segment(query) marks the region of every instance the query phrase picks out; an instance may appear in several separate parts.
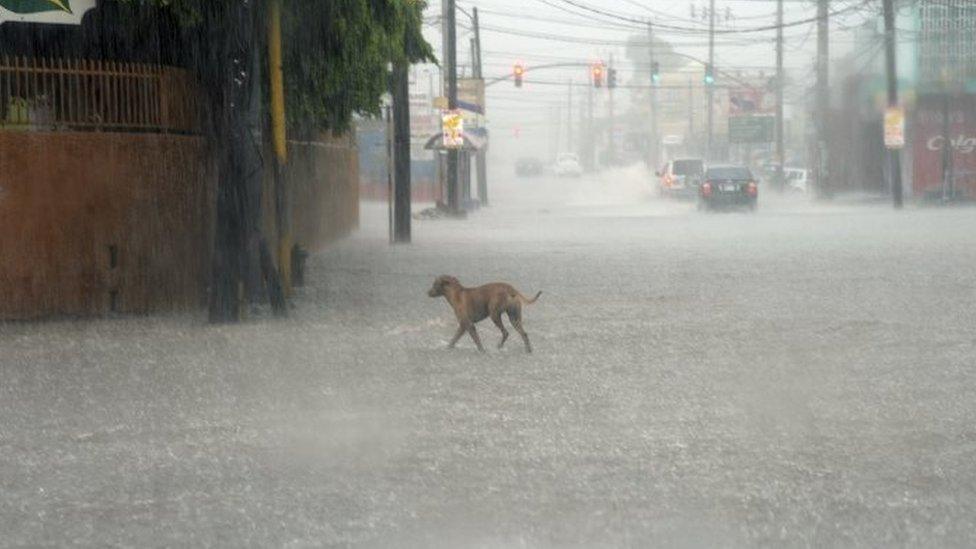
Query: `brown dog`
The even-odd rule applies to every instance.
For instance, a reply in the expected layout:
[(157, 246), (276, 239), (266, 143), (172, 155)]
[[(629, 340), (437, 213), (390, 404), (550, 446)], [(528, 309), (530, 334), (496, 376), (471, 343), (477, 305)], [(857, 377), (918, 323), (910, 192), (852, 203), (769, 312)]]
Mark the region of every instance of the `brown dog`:
[(475, 327), (476, 323), (489, 317), (502, 332), (502, 338), (497, 348), (501, 349), (509, 335), (502, 322), (501, 313), (506, 313), (511, 324), (521, 336), (525, 344), (527, 352), (532, 353), (532, 348), (528, 336), (522, 326), (522, 304), (533, 304), (543, 292), (539, 292), (531, 299), (527, 298), (510, 285), (503, 283), (492, 283), (474, 288), (464, 288), (456, 278), (445, 274), (436, 278), (428, 293), (430, 297), (444, 296), (454, 311), (459, 323), (458, 329), (448, 347), (453, 348), (465, 331), (469, 333), (480, 351), (485, 352)]

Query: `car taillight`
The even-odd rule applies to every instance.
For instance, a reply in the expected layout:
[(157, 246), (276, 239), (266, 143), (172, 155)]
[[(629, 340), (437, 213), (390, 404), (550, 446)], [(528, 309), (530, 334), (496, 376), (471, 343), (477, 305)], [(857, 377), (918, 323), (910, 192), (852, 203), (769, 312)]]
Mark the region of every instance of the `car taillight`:
[(702, 195), (706, 197), (712, 195), (712, 183), (709, 181), (705, 181), (700, 187)]
[(748, 181), (746, 188), (748, 195), (754, 197), (757, 195), (758, 189), (757, 184), (753, 181)]

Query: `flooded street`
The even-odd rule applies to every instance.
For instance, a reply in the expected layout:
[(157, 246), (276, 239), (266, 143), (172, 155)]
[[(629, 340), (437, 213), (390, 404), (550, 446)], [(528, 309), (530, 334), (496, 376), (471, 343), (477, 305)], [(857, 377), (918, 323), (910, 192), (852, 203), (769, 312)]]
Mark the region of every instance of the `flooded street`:
[[(761, 195), (758, 212), (702, 213), (692, 204), (657, 198), (639, 171), (621, 169), (579, 179), (512, 178), (497, 167), (492, 208), (471, 214), (467, 220), (415, 220), (412, 246), (388, 246), (385, 205), (363, 202), (360, 232), (313, 258), (288, 320), (274, 320), (260, 311), (240, 325), (209, 326), (203, 314), (0, 324), (0, 545), (488, 547), (643, 546), (971, 546), (976, 544), (976, 273), (976, 217), (971, 209), (890, 208), (852, 201), (822, 205)], [(516, 336), (499, 352), (499, 334), (489, 320), (477, 326), (489, 352), (480, 355), (466, 335), (455, 350), (445, 348), (457, 325), (445, 301), (425, 296), (436, 274), (455, 274), (465, 286), (506, 280), (528, 295), (545, 292), (523, 315), (536, 352), (527, 355)]]

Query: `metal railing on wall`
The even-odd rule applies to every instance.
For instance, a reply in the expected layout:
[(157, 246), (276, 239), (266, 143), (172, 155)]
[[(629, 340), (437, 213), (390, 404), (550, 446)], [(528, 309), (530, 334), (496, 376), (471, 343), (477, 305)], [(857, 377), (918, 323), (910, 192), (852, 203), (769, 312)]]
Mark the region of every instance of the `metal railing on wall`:
[(0, 129), (122, 131), (200, 134), (201, 123), (199, 93), (194, 81), (186, 71), (172, 67), (135, 63), (78, 59), (55, 59), (0, 56)]

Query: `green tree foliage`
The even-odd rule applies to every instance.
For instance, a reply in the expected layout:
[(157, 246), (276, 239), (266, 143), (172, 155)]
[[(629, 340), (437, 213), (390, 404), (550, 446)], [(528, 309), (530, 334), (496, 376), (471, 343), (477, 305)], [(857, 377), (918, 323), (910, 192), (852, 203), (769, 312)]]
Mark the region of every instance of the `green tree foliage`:
[(421, 36), (421, 15), (424, 3), (410, 0), (286, 0), (283, 28), (285, 38), (284, 61), (289, 123), (295, 129), (340, 131), (347, 128), (354, 113), (379, 114), (381, 96), (388, 90), (388, 65), (394, 62), (417, 62), (434, 59), (431, 47)]
[[(290, 128), (300, 131), (330, 130), (338, 133), (348, 128), (354, 114), (379, 114), (382, 95), (388, 90), (389, 64), (395, 62), (418, 62), (435, 60), (432, 49), (422, 36), (422, 12), (426, 3), (420, 0), (283, 0), (283, 49), (287, 113)], [(172, 10), (189, 30), (204, 23), (205, 8), (212, 2), (231, 2), (239, 0), (126, 0), (132, 2), (147, 2)]]

